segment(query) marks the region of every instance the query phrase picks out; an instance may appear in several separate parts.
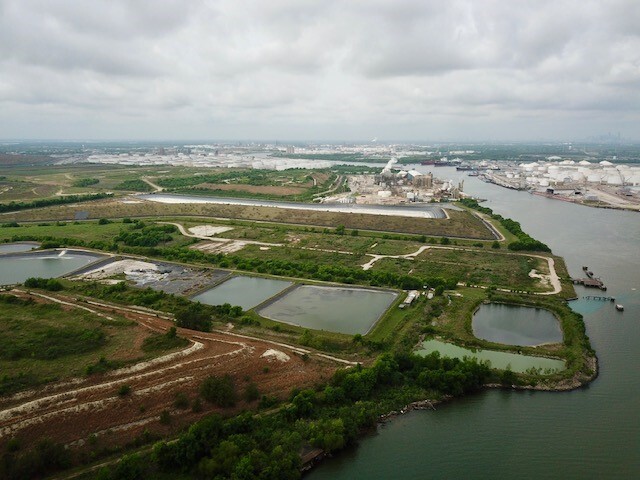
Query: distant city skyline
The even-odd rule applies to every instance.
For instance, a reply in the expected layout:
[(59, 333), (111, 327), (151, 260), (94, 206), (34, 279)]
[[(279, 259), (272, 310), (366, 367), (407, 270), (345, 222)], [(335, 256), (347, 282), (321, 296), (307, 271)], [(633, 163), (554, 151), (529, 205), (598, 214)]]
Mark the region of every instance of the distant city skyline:
[(0, 138), (4, 140), (147, 141), (209, 139), (299, 142), (329, 141), (362, 142), (376, 138), (381, 142), (486, 142), (587, 141), (619, 136), (626, 142), (640, 142), (640, 3), (630, 0), (567, 0), (530, 2), (389, 0), (353, 1), (190, 1), (134, 2), (123, 0), (78, 2), (71, 0), (4, 0), (0, 2)]

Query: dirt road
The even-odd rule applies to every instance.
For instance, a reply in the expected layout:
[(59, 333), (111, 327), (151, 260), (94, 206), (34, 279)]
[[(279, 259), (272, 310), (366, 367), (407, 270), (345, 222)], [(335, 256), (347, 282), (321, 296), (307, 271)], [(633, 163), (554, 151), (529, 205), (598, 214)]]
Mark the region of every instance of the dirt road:
[[(18, 438), (22, 445), (32, 444), (40, 438), (47, 437), (74, 448), (121, 445), (131, 441), (147, 430), (163, 436), (184, 425), (192, 423), (204, 415), (220, 409), (203, 401), (202, 412), (176, 405), (177, 393), (185, 394), (190, 401), (195, 400), (201, 382), (209, 375), (231, 375), (240, 396), (250, 381), (255, 382), (261, 394), (283, 397), (293, 388), (308, 386), (326, 379), (339, 367), (350, 362), (281, 343), (266, 341), (231, 332), (218, 332), (206, 333), (178, 328), (178, 334), (189, 339), (191, 344), (183, 350), (105, 374), (79, 378), (0, 399), (0, 450), (10, 438)], [(82, 305), (101, 315), (116, 313), (136, 321), (151, 331), (164, 332), (173, 324), (172, 320), (136, 310), (96, 302)], [(61, 302), (78, 307), (76, 299), (62, 295), (47, 294), (38, 297), (39, 301)], [(241, 400), (235, 408), (226, 411), (231, 413), (252, 406)], [(118, 392), (123, 385), (130, 387), (130, 393), (123, 395)], [(287, 354), (261, 356), (269, 350)], [(15, 291), (22, 296), (28, 295), (23, 291)]]

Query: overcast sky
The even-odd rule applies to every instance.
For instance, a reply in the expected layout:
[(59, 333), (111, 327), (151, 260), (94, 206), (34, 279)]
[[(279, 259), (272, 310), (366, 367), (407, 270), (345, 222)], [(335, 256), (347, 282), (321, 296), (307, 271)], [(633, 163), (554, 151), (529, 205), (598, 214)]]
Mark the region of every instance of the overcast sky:
[(381, 140), (577, 140), (609, 132), (640, 141), (640, 0), (472, 0), (467, 1), (389, 0), (208, 0), (0, 0), (0, 138), (91, 139), (163, 139), (366, 140), (376, 137)]

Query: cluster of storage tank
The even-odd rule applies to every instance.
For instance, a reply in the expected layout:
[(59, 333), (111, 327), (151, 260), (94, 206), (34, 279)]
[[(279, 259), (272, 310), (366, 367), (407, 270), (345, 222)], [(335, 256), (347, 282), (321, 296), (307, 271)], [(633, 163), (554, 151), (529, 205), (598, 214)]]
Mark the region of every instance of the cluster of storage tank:
[(640, 185), (640, 166), (615, 165), (607, 161), (602, 161), (598, 163), (592, 163), (585, 160), (576, 163), (570, 159), (559, 162), (536, 162), (520, 164), (520, 173), (507, 173), (507, 178), (519, 178), (522, 174), (526, 179), (527, 183), (541, 186), (558, 185), (569, 183), (581, 183), (604, 184), (616, 186), (636, 186)]

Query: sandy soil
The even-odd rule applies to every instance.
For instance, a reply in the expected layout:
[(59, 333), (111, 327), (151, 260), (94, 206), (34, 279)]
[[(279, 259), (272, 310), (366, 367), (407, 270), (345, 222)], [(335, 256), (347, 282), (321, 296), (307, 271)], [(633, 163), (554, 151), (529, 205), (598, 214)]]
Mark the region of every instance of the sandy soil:
[(108, 278), (120, 274), (130, 274), (136, 271), (156, 271), (158, 268), (157, 264), (130, 259), (113, 262), (77, 276), (83, 279), (92, 280)]
[[(96, 375), (48, 385), (43, 388), (0, 399), (0, 451), (9, 439), (17, 437), (22, 445), (28, 445), (45, 436), (78, 449), (86, 445), (90, 436), (95, 435), (91, 447), (121, 445), (133, 440), (146, 430), (162, 435), (169, 434), (207, 414), (221, 409), (202, 401), (203, 412), (194, 412), (190, 409), (179, 409), (174, 405), (177, 393), (181, 392), (191, 400), (195, 399), (201, 382), (209, 375), (231, 375), (240, 395), (250, 380), (256, 383), (261, 394), (283, 397), (294, 387), (309, 386), (329, 377), (341, 363), (349, 362), (281, 343), (265, 341), (229, 332), (207, 333), (178, 329), (178, 334), (189, 339), (192, 343), (185, 349), (103, 375)], [(88, 305), (98, 313), (114, 311), (136, 321), (151, 331), (165, 332), (173, 322), (156, 314), (141, 312), (134, 309), (92, 302)], [(77, 307), (75, 299), (58, 294), (39, 297), (38, 301), (57, 301)], [(160, 414), (164, 411), (170, 412), (171, 421), (168, 425), (160, 423)], [(130, 385), (131, 393), (124, 396), (117, 395), (121, 385)], [(252, 407), (241, 401), (230, 412)], [(300, 356), (305, 353), (311, 357), (306, 362)]]
[(237, 241), (231, 241), (226, 243), (202, 242), (190, 247), (191, 248), (202, 251), (206, 253), (216, 254), (217, 253), (228, 254), (233, 253), (242, 249), (246, 246), (246, 243), (241, 242)]
[(206, 225), (202, 225), (189, 228), (188, 231), (198, 236), (204, 236), (208, 237), (212, 236), (229, 231), (233, 230), (233, 227), (220, 226)]

